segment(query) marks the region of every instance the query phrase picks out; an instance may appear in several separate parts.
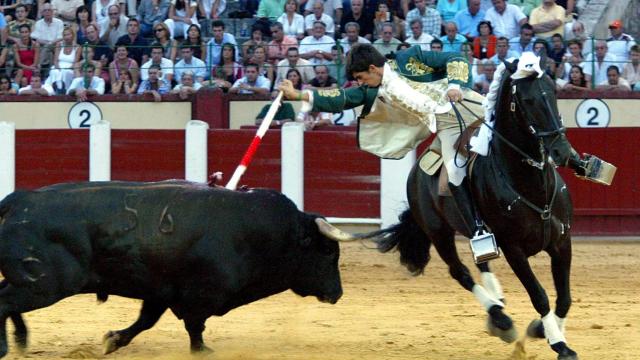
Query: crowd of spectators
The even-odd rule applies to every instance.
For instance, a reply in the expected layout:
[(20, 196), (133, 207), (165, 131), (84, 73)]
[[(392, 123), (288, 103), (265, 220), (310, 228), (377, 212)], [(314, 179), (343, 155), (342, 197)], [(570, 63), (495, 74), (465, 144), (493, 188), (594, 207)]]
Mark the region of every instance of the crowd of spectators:
[(159, 102), (162, 94), (175, 93), (184, 98), (204, 87), (218, 87), (232, 94), (270, 94), (284, 78), (291, 79), (299, 88), (331, 88), (352, 86), (344, 71), (344, 57), (355, 43), (369, 43), (390, 59), (400, 49), (416, 45), (425, 50), (463, 53), (472, 66), (474, 88), (483, 93), (487, 91), (495, 70), (501, 61), (519, 57), (525, 50), (544, 55), (544, 68), (562, 90), (585, 91), (595, 88), (640, 91), (640, 49), (619, 19), (609, 23), (610, 38), (597, 40), (587, 37), (576, 13), (575, 0), (394, 0), (243, 0), (242, 12), (252, 23), (243, 37), (229, 29), (225, 0), (60, 0), (43, 1), (4, 0), (0, 10), (4, 15), (0, 21), (0, 94), (75, 95), (79, 101), (101, 94), (150, 94)]

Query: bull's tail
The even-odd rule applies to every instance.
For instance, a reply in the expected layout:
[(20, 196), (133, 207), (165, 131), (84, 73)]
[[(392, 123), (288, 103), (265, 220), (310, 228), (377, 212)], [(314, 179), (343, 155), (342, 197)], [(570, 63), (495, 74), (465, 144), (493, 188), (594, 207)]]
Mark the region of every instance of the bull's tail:
[(400, 222), (388, 228), (380, 230), (372, 234), (371, 238), (377, 245), (379, 251), (384, 252), (388, 252), (396, 247), (400, 253), (400, 261), (414, 276), (422, 274), (430, 259), (429, 249), (430, 251), (431, 241), (417, 223), (414, 218), (410, 210), (405, 210), (399, 217)]

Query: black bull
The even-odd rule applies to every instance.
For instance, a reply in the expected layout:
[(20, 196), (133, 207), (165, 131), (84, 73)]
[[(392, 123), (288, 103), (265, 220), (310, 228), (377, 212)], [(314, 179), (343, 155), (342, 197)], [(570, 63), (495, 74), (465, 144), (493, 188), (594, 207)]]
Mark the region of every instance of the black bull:
[(138, 333), (152, 327), (167, 308), (183, 321), (190, 337), (192, 351), (207, 350), (202, 338), (205, 320), (212, 315), (222, 315), (237, 307), (289, 289), (301, 296), (316, 296), (319, 300), (334, 303), (342, 296), (342, 290), (338, 266), (339, 246), (318, 216), (298, 211), (295, 205), (282, 194), (267, 190), (237, 192), (176, 181), (153, 183), (122, 182), (61, 184), (26, 192), (15, 192), (0, 202), (0, 267), (5, 279), (0, 285), (0, 357), (7, 354), (6, 320), (9, 316), (16, 326), (16, 342), (20, 348), (26, 346), (27, 330), (20, 314), (51, 305), (64, 298), (81, 293), (96, 293), (103, 301), (111, 294), (144, 300), (139, 318), (129, 328), (105, 334), (105, 353), (128, 344)]

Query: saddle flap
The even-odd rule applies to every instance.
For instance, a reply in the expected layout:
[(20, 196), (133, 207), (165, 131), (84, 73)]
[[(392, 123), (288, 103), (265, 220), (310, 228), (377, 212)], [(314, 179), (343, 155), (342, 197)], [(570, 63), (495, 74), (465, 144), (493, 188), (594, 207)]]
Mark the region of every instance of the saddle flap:
[[(438, 171), (443, 165), (443, 159), (441, 154), (437, 150), (429, 148), (420, 158), (419, 163), (420, 169), (430, 176), (436, 175)], [(438, 182), (438, 196), (452, 196), (448, 184), (448, 176), (447, 171), (440, 171)]]
[(436, 173), (443, 163), (443, 159), (441, 154), (436, 151), (432, 149), (428, 149), (426, 153), (420, 158), (419, 165), (422, 170), (429, 175), (432, 176)]

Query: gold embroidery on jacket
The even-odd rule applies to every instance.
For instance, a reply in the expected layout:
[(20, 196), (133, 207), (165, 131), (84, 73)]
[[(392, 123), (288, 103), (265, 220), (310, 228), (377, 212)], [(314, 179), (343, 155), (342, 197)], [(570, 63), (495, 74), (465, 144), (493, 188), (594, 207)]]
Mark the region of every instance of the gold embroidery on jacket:
[(422, 76), (420, 75), (430, 74), (434, 72), (434, 69), (421, 62), (415, 58), (411, 56), (408, 60), (407, 64), (405, 66), (408, 72), (409, 70), (413, 76), (414, 75)]
[(444, 95), (445, 95), (447, 90), (448, 84), (448, 79), (443, 79), (439, 80), (430, 82), (418, 82), (407, 78), (403, 78), (406, 83), (414, 89), (427, 96), (440, 105), (442, 105), (447, 102)]
[(321, 96), (326, 97), (336, 97), (340, 96), (340, 90), (338, 89), (326, 89), (324, 90), (318, 90), (318, 94)]
[(391, 69), (395, 71), (399, 70), (398, 69), (397, 63), (396, 60), (388, 60), (387, 62)]
[(469, 68), (467, 63), (463, 61), (452, 61), (447, 64), (447, 74), (449, 81), (460, 81), (464, 83), (468, 82), (469, 72)]

